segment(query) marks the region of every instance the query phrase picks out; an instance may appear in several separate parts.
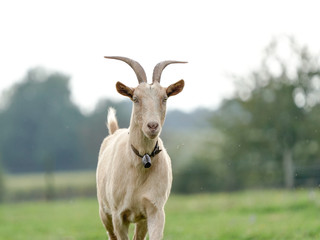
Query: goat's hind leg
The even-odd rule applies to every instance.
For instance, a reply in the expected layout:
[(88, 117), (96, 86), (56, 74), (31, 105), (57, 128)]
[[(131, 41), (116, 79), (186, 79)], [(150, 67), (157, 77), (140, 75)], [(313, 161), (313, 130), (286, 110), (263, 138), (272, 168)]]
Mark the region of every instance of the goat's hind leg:
[(107, 233), (109, 237), (110, 240), (117, 240), (117, 238), (115, 234), (114, 235), (114, 230), (113, 226), (112, 219), (111, 215), (109, 215), (105, 213), (104, 213), (102, 209), (101, 208), (99, 212), (101, 220), (107, 231)]

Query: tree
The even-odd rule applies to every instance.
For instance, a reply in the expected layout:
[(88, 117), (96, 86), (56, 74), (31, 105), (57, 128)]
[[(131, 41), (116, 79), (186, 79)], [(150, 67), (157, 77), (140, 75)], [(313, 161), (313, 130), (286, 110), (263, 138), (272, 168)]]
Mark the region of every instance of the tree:
[(0, 160), (0, 203), (4, 200), (5, 194), (4, 176), (4, 173), (1, 162), (1, 158)]
[(70, 92), (68, 84), (69, 77), (59, 73), (49, 73), (42, 69), (34, 69), (29, 71), (24, 80), (13, 87), (7, 96), (6, 101), (6, 105), (0, 113), (1, 132), (0, 143), (2, 158), (7, 170), (12, 172), (29, 171), (39, 171), (44, 169), (47, 164), (45, 159), (53, 159), (54, 163), (53, 166), (58, 169), (69, 169), (75, 166), (81, 167), (81, 160), (82, 156), (79, 143), (78, 130), (80, 125), (83, 121), (83, 117), (80, 111), (72, 102), (70, 98)]
[[(214, 126), (222, 131), (226, 137), (225, 146), (225, 158), (232, 159), (232, 163), (238, 171), (242, 172), (247, 176), (243, 179), (260, 180), (264, 178), (270, 183), (279, 177), (277, 176), (282, 174), (284, 186), (291, 189), (294, 185), (294, 177), (295, 165), (310, 157), (310, 151), (300, 151), (300, 159), (296, 158), (298, 147), (307, 140), (311, 142), (319, 138), (319, 134), (314, 131), (314, 123), (312, 123), (316, 109), (320, 102), (319, 92), (320, 78), (319, 56), (313, 56), (306, 47), (301, 47), (291, 38), (282, 38), (272, 41), (267, 48), (260, 68), (246, 77), (237, 78), (237, 87), (235, 97), (223, 103), (213, 120)], [(237, 181), (237, 184), (247, 184), (242, 181)], [(281, 173), (276, 169), (282, 169)]]
[(90, 115), (86, 116), (85, 120), (81, 126), (79, 130), (80, 136), (80, 144), (83, 154), (84, 160), (84, 164), (86, 168), (96, 168), (98, 157), (99, 150), (102, 142), (104, 138), (108, 135), (108, 131), (106, 126), (107, 112), (108, 108), (111, 107), (115, 108), (120, 129), (121, 128), (127, 128), (129, 125), (132, 104), (128, 101), (117, 102), (105, 99), (98, 102), (94, 110)]

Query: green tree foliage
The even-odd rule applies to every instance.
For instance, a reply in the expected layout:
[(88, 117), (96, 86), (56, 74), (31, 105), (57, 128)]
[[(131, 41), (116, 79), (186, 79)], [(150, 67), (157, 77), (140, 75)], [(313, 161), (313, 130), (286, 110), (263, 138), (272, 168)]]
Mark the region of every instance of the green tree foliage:
[(110, 100), (100, 100), (94, 110), (90, 115), (85, 116), (86, 118), (80, 130), (81, 135), (80, 139), (84, 158), (83, 160), (86, 168), (96, 168), (96, 167), (100, 146), (103, 140), (108, 134), (106, 125), (107, 117), (107, 111), (109, 107), (113, 107), (117, 110), (116, 114), (120, 129), (121, 128), (128, 128), (131, 114), (132, 103), (128, 101), (119, 102), (115, 102)]
[[(319, 104), (320, 76), (319, 57), (311, 54), (306, 47), (299, 46), (293, 39), (285, 38), (277, 41), (273, 41), (267, 49), (260, 68), (244, 78), (239, 79), (235, 98), (225, 101), (217, 112), (213, 119), (213, 126), (223, 132), (225, 139), (221, 145), (223, 154), (222, 158), (231, 160), (230, 171), (234, 171), (234, 188), (249, 186), (264, 185), (293, 187), (295, 166), (318, 161), (319, 148), (318, 143), (319, 137), (317, 119), (319, 119)], [(282, 52), (286, 49), (287, 53), (284, 57)], [(283, 180), (279, 182), (281, 176)]]
[(0, 124), (1, 128), (0, 143), (0, 152), (5, 168), (10, 172), (19, 172), (44, 171), (51, 174), (55, 170), (70, 170), (88, 168), (95, 169), (99, 150), (103, 138), (107, 136), (106, 120), (108, 107), (112, 107), (116, 108), (120, 127), (128, 127), (131, 113), (131, 102), (115, 102), (107, 100), (101, 100), (91, 114), (87, 115), (82, 114), (78, 107), (71, 100), (71, 93), (69, 87), (69, 77), (60, 73), (50, 73), (40, 68), (29, 71), (23, 81), (13, 86), (3, 99), (4, 104), (0, 110)]
[(4, 173), (1, 162), (1, 158), (0, 161), (0, 203), (4, 200), (5, 194), (5, 190), (4, 177)]
[(54, 159), (56, 167), (60, 169), (69, 169), (78, 163), (81, 158), (80, 152), (75, 150), (79, 144), (79, 138), (78, 129), (83, 120), (82, 116), (79, 110), (70, 100), (70, 93), (68, 85), (69, 77), (58, 73), (48, 73), (41, 69), (35, 69), (30, 71), (22, 82), (14, 86), (6, 100), (7, 104), (1, 112), (0, 116), (1, 130), (0, 144), (3, 161), (8, 171), (36, 171), (43, 170), (46, 164), (44, 159)]

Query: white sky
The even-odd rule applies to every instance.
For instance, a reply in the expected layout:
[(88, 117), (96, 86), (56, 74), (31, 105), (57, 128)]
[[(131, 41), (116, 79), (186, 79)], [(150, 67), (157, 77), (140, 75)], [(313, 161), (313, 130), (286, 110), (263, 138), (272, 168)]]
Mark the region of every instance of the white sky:
[(176, 64), (168, 66), (164, 71), (162, 77), (162, 85), (166, 86), (183, 78), (186, 83), (184, 91), (178, 96), (170, 98), (167, 106), (184, 110), (191, 110), (197, 107), (217, 107), (221, 100), (231, 94), (233, 84), (228, 75), (232, 73), (242, 75), (248, 73), (258, 65), (264, 48), (274, 36), (285, 34), (294, 36), (300, 44), (306, 44), (315, 51), (319, 51), (320, 47), (319, 15), (320, 1), (295, 1), (291, 0), (245, 1), (163, 0), (159, 1), (147, 0), (123, 1), (125, 0), (108, 1), (57, 0), (53, 1), (35, 0), (21, 1), (0, 1), (0, 93), (22, 79), (29, 68), (40, 66), (65, 73), (71, 76), (71, 84), (74, 101), (86, 110), (90, 110), (101, 97), (124, 98), (115, 91), (115, 84), (118, 80), (134, 88), (138, 83), (132, 69), (124, 63), (114, 60), (103, 59), (104, 55), (116, 55), (129, 57), (139, 62), (144, 67), (150, 82), (154, 65), (163, 60), (173, 60), (188, 61), (188, 64)]

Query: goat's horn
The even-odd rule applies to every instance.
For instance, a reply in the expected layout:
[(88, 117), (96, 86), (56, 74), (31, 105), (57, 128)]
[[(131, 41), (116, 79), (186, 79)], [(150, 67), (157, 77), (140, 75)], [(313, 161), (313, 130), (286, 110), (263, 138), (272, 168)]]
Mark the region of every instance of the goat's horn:
[(157, 64), (154, 69), (153, 74), (152, 82), (154, 83), (155, 81), (160, 83), (161, 76), (162, 72), (167, 65), (175, 63), (186, 63), (188, 62), (180, 61), (174, 61), (168, 60), (170, 61), (163, 61)]
[(128, 64), (134, 71), (138, 79), (139, 83), (139, 84), (143, 82), (147, 82), (147, 79), (146, 74), (144, 70), (141, 65), (137, 62), (129, 58), (117, 56), (105, 56), (105, 58), (112, 59), (120, 60)]

